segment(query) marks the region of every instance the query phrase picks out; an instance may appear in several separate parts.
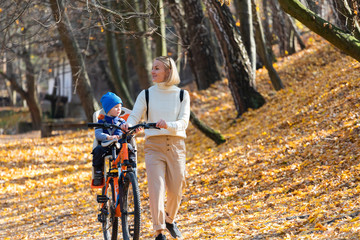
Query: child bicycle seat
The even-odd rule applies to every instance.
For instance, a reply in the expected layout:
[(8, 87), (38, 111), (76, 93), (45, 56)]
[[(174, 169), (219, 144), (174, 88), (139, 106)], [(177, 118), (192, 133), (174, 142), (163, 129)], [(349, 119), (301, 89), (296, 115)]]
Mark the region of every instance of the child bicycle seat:
[[(124, 107), (122, 107), (122, 112), (120, 116), (120, 118), (124, 119), (126, 121), (131, 112), (132, 111)], [(102, 109), (101, 109), (93, 113), (93, 122), (96, 123), (98, 122), (98, 118), (100, 114), (101, 114), (105, 115), (105, 111)], [(117, 142), (117, 140), (115, 139), (113, 140), (108, 141), (104, 141), (100, 144), (104, 147), (109, 146), (114, 142)], [(103, 186), (104, 185), (97, 186), (93, 186), (94, 172), (94, 168), (92, 168), (92, 173), (91, 188), (102, 188)], [(99, 140), (98, 142), (96, 138), (94, 138), (93, 145), (92, 149), (93, 149), (99, 145)], [(104, 166), (104, 170), (109, 166), (105, 166), (107, 163), (109, 157), (111, 157), (111, 154), (110, 156), (106, 156), (104, 157), (105, 161)], [(118, 142), (117, 144), (117, 148), (120, 148), (120, 144)], [(136, 146), (136, 143), (134, 139), (134, 143)]]
[[(120, 116), (120, 118), (124, 119), (126, 121), (128, 117), (131, 113), (131, 110), (128, 109), (124, 107), (122, 107), (122, 112)], [(101, 114), (105, 115), (105, 111), (102, 109), (99, 110), (95, 112), (94, 111), (93, 118), (93, 122), (96, 123), (98, 122), (98, 118), (100, 114)], [(96, 139), (96, 137), (93, 142), (93, 146), (92, 149), (93, 149), (99, 145), (99, 143)]]

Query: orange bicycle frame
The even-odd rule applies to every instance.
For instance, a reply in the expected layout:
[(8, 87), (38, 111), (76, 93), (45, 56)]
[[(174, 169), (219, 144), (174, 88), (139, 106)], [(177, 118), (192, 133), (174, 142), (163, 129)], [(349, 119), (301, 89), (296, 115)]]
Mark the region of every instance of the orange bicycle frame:
[[(122, 143), (121, 149), (115, 161), (112, 162), (112, 166), (111, 167), (113, 170), (114, 171), (118, 172), (117, 166), (119, 162), (123, 163), (126, 160), (128, 160), (128, 143)], [(108, 186), (110, 181), (110, 179), (114, 179), (115, 197), (116, 200), (118, 198), (119, 188), (118, 177), (109, 177), (106, 182), (105, 186)], [(121, 217), (121, 214), (120, 205), (118, 202), (118, 204), (116, 207), (115, 216), (117, 217)], [(121, 170), (121, 171), (125, 171), (127, 167), (124, 165), (122, 165)], [(107, 193), (107, 187), (105, 190), (105, 196)], [(124, 177), (125, 175), (127, 173), (124, 173)]]

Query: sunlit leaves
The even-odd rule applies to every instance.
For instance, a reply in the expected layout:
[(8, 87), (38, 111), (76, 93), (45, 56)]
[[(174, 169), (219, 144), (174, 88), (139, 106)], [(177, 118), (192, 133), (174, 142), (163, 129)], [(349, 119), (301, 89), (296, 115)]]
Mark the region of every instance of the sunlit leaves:
[[(192, 108), (199, 118), (215, 129), (219, 129), (228, 141), (218, 147), (190, 124), (187, 134), (187, 184), (177, 221), (185, 239), (358, 239), (360, 228), (360, 160), (358, 156), (360, 144), (360, 116), (359, 112), (360, 102), (360, 64), (338, 52), (332, 47), (313, 36), (309, 40), (312, 46), (303, 51), (279, 60), (276, 67), (286, 86), (283, 90), (274, 93), (265, 68), (257, 71), (257, 86), (262, 95), (267, 98), (267, 104), (260, 109), (247, 111), (240, 119), (235, 119), (236, 113), (226, 80), (214, 84), (209, 89), (190, 93)], [(1, 163), (0, 168), (0, 224), (6, 226), (4, 232), (9, 239), (101, 239), (101, 230), (96, 218), (98, 207), (94, 196), (99, 192), (90, 190), (92, 131), (81, 131), (73, 134), (44, 139), (24, 140), (3, 144), (0, 148)], [(153, 239), (153, 231), (148, 203), (149, 199), (144, 160), (144, 139), (141, 135), (138, 139), (139, 167), (138, 171), (142, 210), (142, 239)]]

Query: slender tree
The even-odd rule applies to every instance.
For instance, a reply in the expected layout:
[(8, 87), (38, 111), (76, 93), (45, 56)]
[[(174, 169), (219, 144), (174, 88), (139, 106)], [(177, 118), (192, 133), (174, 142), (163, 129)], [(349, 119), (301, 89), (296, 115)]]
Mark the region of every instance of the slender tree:
[(253, 20), (255, 31), (255, 37), (257, 48), (256, 48), (259, 56), (264, 64), (267, 70), (272, 84), (275, 90), (279, 90), (284, 88), (284, 86), (279, 76), (273, 66), (271, 56), (267, 49), (265, 41), (265, 37), (260, 19), (259, 14), (257, 10), (255, 0), (252, 0), (252, 3), (253, 7), (252, 7), (254, 22)]
[(156, 7), (153, 11), (153, 16), (154, 22), (158, 29), (157, 30), (153, 35), (155, 42), (156, 47), (155, 51), (156, 51), (155, 55), (158, 56), (166, 56), (167, 54), (166, 37), (166, 33), (165, 29), (166, 27), (165, 23), (164, 2), (163, 0), (151, 0), (152, 5)]
[(247, 51), (251, 64), (253, 73), (255, 74), (256, 68), (256, 46), (255, 41), (254, 30), (252, 6), (251, 0), (238, 0), (240, 1), (235, 1), (235, 4), (239, 18), (240, 22), (240, 27), (241, 37)]

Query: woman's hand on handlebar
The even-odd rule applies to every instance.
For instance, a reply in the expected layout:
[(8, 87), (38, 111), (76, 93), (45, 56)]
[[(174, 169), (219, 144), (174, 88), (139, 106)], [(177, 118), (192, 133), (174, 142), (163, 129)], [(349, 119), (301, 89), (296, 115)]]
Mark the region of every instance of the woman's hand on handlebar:
[(168, 126), (167, 125), (166, 121), (162, 119), (161, 119), (156, 123), (156, 127), (161, 128), (167, 129)]
[[(129, 126), (128, 123), (125, 123), (121, 125), (121, 129), (125, 132), (129, 132), (128, 131)], [(143, 129), (141, 128), (137, 128), (135, 131), (135, 133), (137, 133), (141, 131)]]

